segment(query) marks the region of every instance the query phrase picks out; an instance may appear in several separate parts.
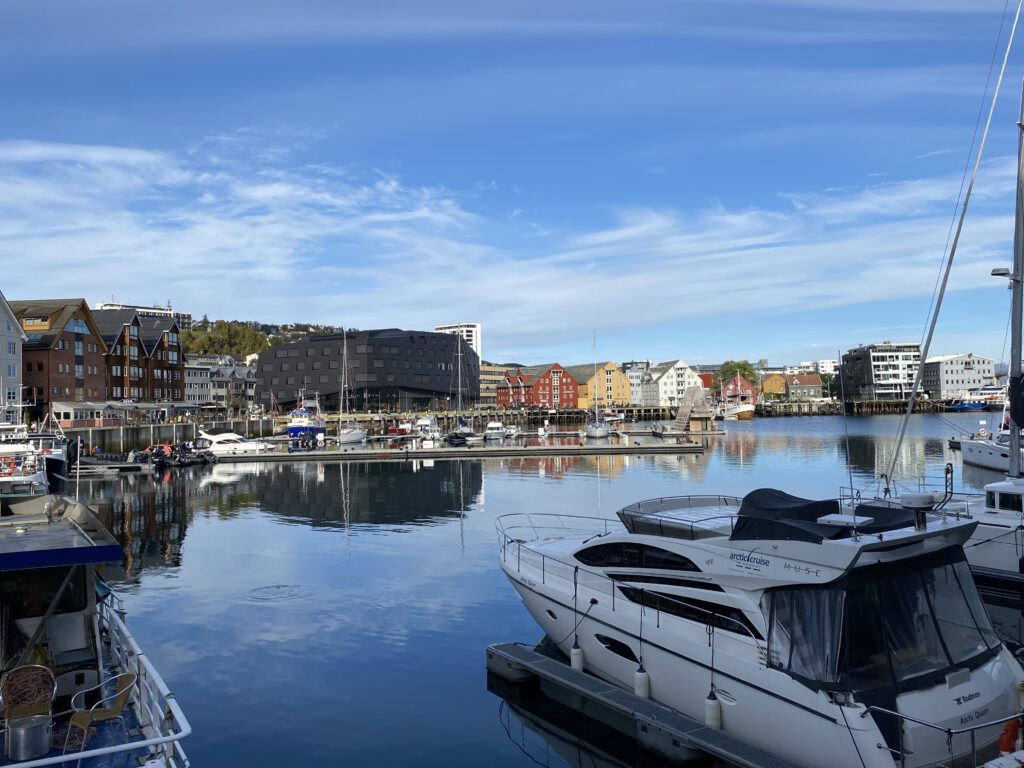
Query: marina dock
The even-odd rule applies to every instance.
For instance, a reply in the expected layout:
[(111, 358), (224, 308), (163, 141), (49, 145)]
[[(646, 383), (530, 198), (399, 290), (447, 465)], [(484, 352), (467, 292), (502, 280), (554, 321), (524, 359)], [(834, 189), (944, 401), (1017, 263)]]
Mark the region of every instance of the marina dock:
[(573, 706), (633, 738), (645, 748), (675, 763), (682, 763), (693, 760), (697, 751), (743, 768), (802, 768), (799, 765), (741, 741), (721, 730), (716, 729), (667, 707), (637, 696), (624, 689), (583, 672), (578, 672), (565, 663), (538, 652), (513, 643), (489, 645), (486, 652), (488, 672), (510, 682), (522, 684), (538, 683), (547, 695), (564, 702), (568, 696)]
[(286, 452), (268, 452), (219, 456), (219, 462), (224, 463), (322, 461), (392, 461), (462, 459), (564, 456), (672, 454), (701, 454), (705, 450), (701, 444), (688, 442), (661, 441), (651, 438), (650, 442), (615, 445), (544, 445), (492, 446), (484, 445), (464, 447), (409, 448), (376, 448), (370, 447), (340, 450), (336, 448), (321, 450)]

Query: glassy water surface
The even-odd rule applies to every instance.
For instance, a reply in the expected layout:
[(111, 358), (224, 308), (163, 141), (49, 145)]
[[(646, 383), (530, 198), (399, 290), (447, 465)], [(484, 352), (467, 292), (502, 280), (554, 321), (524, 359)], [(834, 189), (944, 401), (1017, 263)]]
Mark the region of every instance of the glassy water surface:
[[(82, 485), (126, 550), (126, 560), (114, 579), (127, 601), (129, 624), (183, 706), (195, 730), (185, 745), (194, 766), (328, 763), (355, 766), (508, 766), (593, 764), (577, 738), (565, 735), (579, 725), (607, 765), (658, 765), (608, 733), (579, 722), (571, 713), (511, 706), (486, 688), (485, 647), (495, 642), (537, 643), (543, 636), (497, 567), (494, 520), (502, 514), (526, 511), (613, 515), (616, 509), (640, 499), (694, 493), (742, 494), (766, 485), (809, 497), (829, 497), (851, 484), (869, 493), (891, 462), (899, 417), (798, 417), (727, 423), (703, 455), (565, 457), (360, 464), (329, 463), (239, 464), (141, 474)], [(902, 488), (941, 484), (945, 465), (952, 462), (957, 489), (979, 490), (993, 475), (964, 470), (946, 442), (955, 433), (977, 429), (982, 414), (912, 417), (895, 476)], [(1019, 625), (1019, 612), (1010, 612), (1002, 621)]]

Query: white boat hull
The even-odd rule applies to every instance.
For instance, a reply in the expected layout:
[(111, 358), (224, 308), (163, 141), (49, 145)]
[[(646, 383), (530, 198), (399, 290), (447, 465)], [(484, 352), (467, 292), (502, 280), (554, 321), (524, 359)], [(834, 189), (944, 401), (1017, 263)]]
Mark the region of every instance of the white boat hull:
[[(1010, 450), (1009, 445), (989, 439), (961, 440), (961, 454), (963, 463), (999, 472), (1007, 472), (1009, 468), (1009, 460)], [(1022, 462), (1024, 462), (1024, 449), (1022, 449)]]
[(584, 433), (586, 437), (598, 439), (601, 438), (606, 438), (609, 436), (610, 432), (609, 428), (605, 426), (593, 425), (587, 425), (585, 428)]
[[(618, 596), (613, 609), (609, 594), (594, 592), (598, 604), (575, 612), (571, 602), (540, 591), (547, 590), (546, 584), (525, 583), (505, 564), (501, 565), (534, 619), (568, 657), (576, 637), (582, 650), (585, 670), (631, 691), (638, 663), (608, 648), (617, 642), (630, 648), (649, 674), (651, 698), (699, 721), (704, 721), (706, 700), (712, 684), (722, 705), (722, 729), (745, 741), (801, 764), (837, 768), (893, 768), (893, 759), (878, 746), (882, 739), (872, 717), (859, 717), (864, 710), (861, 706), (839, 708), (822, 692), (815, 692), (788, 677), (764, 666), (753, 640), (716, 631), (714, 669), (705, 627), (694, 622), (690, 632), (680, 633), (675, 623), (686, 620), (663, 615), (656, 622), (647, 608), (641, 643), (639, 607)], [(999, 655), (971, 673), (969, 691), (980, 691), (981, 707), (967, 707), (971, 711), (1013, 711), (1012, 660), (1004, 648)], [(961, 727), (962, 714), (951, 696), (941, 698), (951, 712), (936, 712), (936, 697), (928, 691), (901, 696), (898, 700), (902, 712), (929, 721), (949, 721), (950, 727)], [(908, 767), (930, 765), (948, 755), (944, 734), (907, 730), (905, 738), (915, 740), (914, 755), (907, 759)], [(999, 726), (976, 734), (978, 747), (999, 738)], [(588, 605), (592, 594), (581, 588), (578, 606)], [(955, 743), (956, 754), (970, 751), (969, 740)]]
[(337, 439), (339, 443), (343, 445), (355, 444), (362, 443), (366, 438), (367, 434), (365, 430), (352, 428), (340, 429)]

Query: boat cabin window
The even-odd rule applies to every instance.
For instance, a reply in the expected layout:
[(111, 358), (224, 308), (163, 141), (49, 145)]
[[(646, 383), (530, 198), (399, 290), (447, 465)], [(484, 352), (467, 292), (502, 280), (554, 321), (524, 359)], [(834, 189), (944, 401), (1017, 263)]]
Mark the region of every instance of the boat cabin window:
[(998, 509), (1019, 512), (1024, 512), (1024, 507), (1022, 507), (1022, 495), (1013, 493), (1004, 493), (1002, 492), (998, 494)]
[(996, 509), (996, 493), (993, 491), (986, 491), (986, 507), (992, 509)]
[(728, 631), (756, 638), (763, 639), (762, 635), (742, 611), (734, 607), (721, 605), (708, 601), (693, 598), (630, 587), (620, 586), (620, 590), (627, 599), (666, 614), (677, 616)]
[(588, 566), (607, 567), (642, 568), (689, 571), (700, 571), (695, 564), (687, 558), (662, 548), (630, 542), (598, 544), (581, 550), (575, 554), (576, 559)]
[(766, 592), (762, 602), (769, 629), (768, 664), (817, 689), (825, 684), (835, 689), (868, 690), (891, 686), (900, 692), (930, 685), (953, 668), (979, 666), (1000, 646), (972, 578), (961, 548), (957, 547), (903, 561), (861, 568), (828, 585), (780, 588)]
[[(0, 607), (13, 620), (43, 616), (67, 575), (68, 569), (63, 567), (58, 567), (6, 572), (0, 578)], [(88, 603), (85, 587), (85, 568), (77, 567), (55, 610), (56, 614), (85, 611)]]

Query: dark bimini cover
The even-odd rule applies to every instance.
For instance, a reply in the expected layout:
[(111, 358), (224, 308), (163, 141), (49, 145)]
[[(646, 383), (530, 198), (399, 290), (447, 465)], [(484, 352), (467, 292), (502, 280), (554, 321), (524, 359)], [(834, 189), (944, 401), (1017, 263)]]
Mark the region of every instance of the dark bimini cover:
[[(817, 523), (820, 517), (844, 512), (837, 499), (811, 500), (796, 497), (777, 489), (763, 488), (752, 491), (743, 498), (730, 540), (790, 540), (820, 543), (824, 540), (850, 537), (854, 531), (852, 526)], [(877, 533), (913, 525), (913, 512), (901, 508), (882, 505), (860, 504), (855, 509), (855, 515), (871, 518), (871, 522), (856, 529), (862, 533)]]

